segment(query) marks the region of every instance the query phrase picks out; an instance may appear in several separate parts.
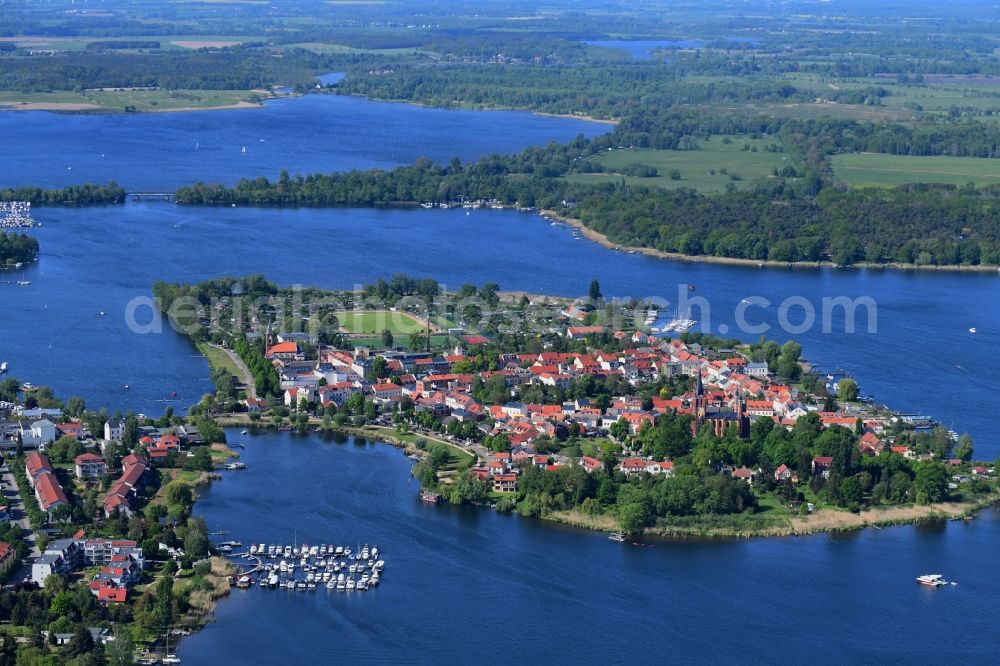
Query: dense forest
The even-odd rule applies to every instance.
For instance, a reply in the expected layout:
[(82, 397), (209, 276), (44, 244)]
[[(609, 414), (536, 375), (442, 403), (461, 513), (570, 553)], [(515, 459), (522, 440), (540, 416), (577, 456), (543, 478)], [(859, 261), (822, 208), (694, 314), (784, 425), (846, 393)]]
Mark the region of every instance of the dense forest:
[(26, 263), (34, 261), (37, 257), (39, 249), (39, 245), (36, 239), (25, 234), (6, 233), (0, 230), (0, 267), (11, 266), (20, 263)]
[(121, 53), (95, 49), (80, 53), (28, 58), (5, 58), (0, 69), (0, 91), (39, 92), (54, 90), (80, 90), (98, 88), (156, 87), (167, 89), (228, 90), (249, 90), (284, 85), (305, 89), (315, 87), (315, 75), (351, 61), (331, 58), (300, 49), (287, 49), (281, 52), (247, 46), (236, 46), (223, 49), (201, 49), (188, 52)]

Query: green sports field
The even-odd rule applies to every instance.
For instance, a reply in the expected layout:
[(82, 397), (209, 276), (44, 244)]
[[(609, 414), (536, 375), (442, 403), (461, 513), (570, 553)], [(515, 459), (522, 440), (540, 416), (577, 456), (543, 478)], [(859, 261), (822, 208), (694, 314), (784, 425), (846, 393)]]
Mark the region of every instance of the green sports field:
[[(379, 334), (384, 330), (388, 330), (394, 335), (408, 335), (414, 332), (422, 332), (426, 331), (426, 325), (422, 320), (411, 314), (400, 311), (376, 310), (374, 311), (347, 311), (335, 313), (340, 326), (352, 334), (363, 335), (374, 335)], [(437, 326), (431, 329), (436, 330)]]

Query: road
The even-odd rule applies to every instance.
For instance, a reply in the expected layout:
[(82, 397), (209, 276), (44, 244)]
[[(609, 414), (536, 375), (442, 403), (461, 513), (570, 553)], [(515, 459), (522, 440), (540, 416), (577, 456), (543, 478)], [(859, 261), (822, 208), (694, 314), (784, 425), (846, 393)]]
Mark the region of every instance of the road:
[(208, 343), (210, 346), (220, 350), (227, 354), (242, 376), (242, 380), (246, 388), (248, 398), (256, 398), (256, 391), (254, 379), (249, 369), (240, 357), (233, 351), (221, 346)]
[(9, 500), (11, 521), (21, 527), (25, 542), (31, 547), (28, 559), (10, 579), (14, 583), (30, 578), (32, 560), (40, 555), (36, 542), (34, 533), (31, 529), (29, 521), (14, 478), (7, 464), (4, 465), (0, 473), (4, 495)]

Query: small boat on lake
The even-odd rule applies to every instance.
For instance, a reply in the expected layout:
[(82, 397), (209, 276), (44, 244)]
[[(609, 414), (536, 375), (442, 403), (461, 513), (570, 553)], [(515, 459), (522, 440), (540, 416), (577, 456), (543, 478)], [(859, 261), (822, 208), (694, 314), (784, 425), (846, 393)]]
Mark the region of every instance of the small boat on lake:
[(624, 532), (613, 532), (607, 537), (612, 541), (620, 543), (626, 542), (626, 536)]
[(939, 587), (947, 585), (947, 581), (939, 574), (924, 574), (916, 578), (916, 580), (919, 584), (931, 587)]
[(428, 490), (423, 490), (420, 494), (420, 499), (425, 502), (435, 504), (439, 502), (441, 498), (441, 495)]

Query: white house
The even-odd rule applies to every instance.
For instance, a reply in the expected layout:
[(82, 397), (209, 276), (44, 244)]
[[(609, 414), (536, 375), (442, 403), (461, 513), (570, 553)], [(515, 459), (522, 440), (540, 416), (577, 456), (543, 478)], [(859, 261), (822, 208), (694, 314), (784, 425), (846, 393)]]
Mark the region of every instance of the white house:
[(22, 442), (23, 446), (43, 448), (45, 445), (55, 441), (57, 431), (55, 425), (50, 421), (45, 419), (32, 422), (28, 428), (23, 423), (21, 430)]
[(115, 421), (108, 420), (104, 426), (104, 439), (106, 440), (118, 442), (122, 440), (125, 422), (123, 420)]
[(315, 394), (312, 387), (299, 387), (297, 388), (289, 388), (285, 391), (284, 398), (284, 404), (289, 407), (293, 408), (297, 408), (301, 400), (308, 402), (315, 402)]

